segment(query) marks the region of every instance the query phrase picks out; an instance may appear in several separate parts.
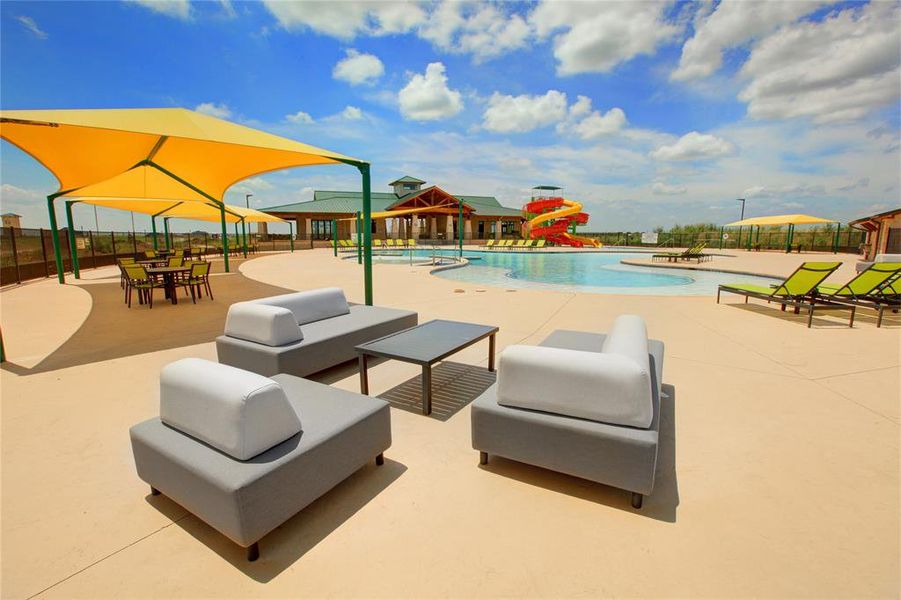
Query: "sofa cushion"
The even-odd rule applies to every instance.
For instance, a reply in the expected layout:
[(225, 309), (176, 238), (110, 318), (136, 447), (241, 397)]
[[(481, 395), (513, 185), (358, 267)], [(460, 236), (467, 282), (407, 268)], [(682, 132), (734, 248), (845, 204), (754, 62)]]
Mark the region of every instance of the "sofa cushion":
[(264, 305), (276, 306), (288, 309), (294, 314), (297, 324), (301, 325), (346, 314), (350, 311), (344, 292), (339, 288), (323, 288), (307, 291), (287, 294), (254, 300), (253, 302)]
[[(644, 321), (639, 315), (620, 315), (615, 320), (603, 343), (601, 351), (606, 354), (614, 354), (630, 358), (649, 374), (649, 358), (647, 329)], [(650, 377), (648, 383), (650, 391)]]
[(643, 428), (648, 428), (654, 419), (649, 374), (630, 358), (620, 355), (546, 347), (513, 345), (507, 348), (499, 359), (497, 397), (500, 405), (536, 410), (606, 423)]
[(225, 334), (232, 337), (263, 344), (269, 346), (280, 346), (297, 342), (302, 340), (304, 336), (293, 312), (287, 308), (255, 302), (240, 302), (230, 306), (227, 316), (225, 327)]
[(239, 460), (248, 460), (299, 433), (302, 429), (300, 419), (278, 382), (247, 371), (197, 358), (188, 358), (171, 363), (162, 370), (160, 382), (160, 419), (167, 425), (202, 441)]
[(875, 262), (879, 263), (890, 262), (892, 263), (897, 262), (901, 262), (901, 254), (878, 254), (875, 258)]

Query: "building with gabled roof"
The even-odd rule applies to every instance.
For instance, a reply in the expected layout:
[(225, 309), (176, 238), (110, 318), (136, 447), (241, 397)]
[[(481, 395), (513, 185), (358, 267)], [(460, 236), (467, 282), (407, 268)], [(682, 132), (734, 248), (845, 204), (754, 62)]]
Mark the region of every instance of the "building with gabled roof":
[[(397, 239), (444, 240), (457, 239), (457, 222), (461, 203), (464, 216), (464, 240), (496, 239), (519, 237), (524, 219), (521, 209), (502, 206), (494, 196), (453, 195), (437, 186), (424, 187), (425, 181), (409, 176), (405, 176), (389, 183), (394, 192), (371, 192), (371, 209), (374, 214), (372, 233), (376, 239), (393, 238)], [(297, 235), (302, 239), (332, 239), (332, 225), (337, 221), (339, 239), (351, 238), (356, 232), (356, 214), (362, 210), (362, 191), (315, 190), (313, 200), (269, 207), (260, 210), (297, 223)], [(388, 213), (397, 212), (397, 217)], [(422, 209), (421, 215), (415, 209)]]

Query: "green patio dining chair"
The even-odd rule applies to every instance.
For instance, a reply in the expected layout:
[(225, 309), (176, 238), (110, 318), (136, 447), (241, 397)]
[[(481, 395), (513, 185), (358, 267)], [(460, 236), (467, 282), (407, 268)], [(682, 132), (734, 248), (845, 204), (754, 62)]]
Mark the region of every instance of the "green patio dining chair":
[(151, 277), (143, 266), (138, 264), (126, 264), (121, 266), (126, 275), (125, 300), (129, 309), (131, 305), (132, 291), (137, 290), (139, 303), (143, 304), (145, 300), (149, 303), (149, 308), (152, 309), (153, 303), (153, 290), (159, 288), (163, 288), (164, 284)]
[(196, 297), (203, 297), (202, 292), (204, 288), (212, 301), (213, 298), (214, 300), (209, 280), (209, 275), (211, 263), (207, 262), (195, 262), (191, 264), (191, 270), (187, 278), (180, 280), (177, 284), (186, 287), (186, 291), (190, 290), (192, 302), (196, 304)]

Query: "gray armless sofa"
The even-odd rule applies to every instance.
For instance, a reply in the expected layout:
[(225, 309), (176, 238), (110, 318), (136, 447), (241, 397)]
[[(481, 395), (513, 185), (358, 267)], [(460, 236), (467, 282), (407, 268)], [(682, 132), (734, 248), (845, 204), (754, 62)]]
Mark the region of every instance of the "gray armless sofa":
[(418, 325), (418, 314), (411, 311), (373, 306), (349, 305), (342, 290), (334, 287), (288, 294), (233, 304), (229, 309), (224, 334), (215, 339), (219, 362), (268, 376), (285, 373), (302, 377), (356, 358), (355, 346)]
[(510, 346), (501, 354), (498, 370), (498, 382), (473, 402), (471, 411), (472, 447), (480, 452), (480, 463), (487, 464), (489, 453), (631, 491), (633, 508), (641, 508), (643, 497), (653, 491), (657, 458), (664, 343), (648, 339), (645, 324), (639, 316), (625, 315), (618, 317), (609, 335), (561, 330), (555, 331), (538, 346)]
[(247, 550), (248, 560), (257, 560), (260, 539), (373, 459), (383, 465), (383, 452), (392, 444), (388, 403), (286, 374), (271, 378), (201, 359), (184, 359), (168, 365), (162, 370), (160, 388), (160, 415), (131, 427), (130, 435), (138, 476), (150, 486), (153, 495), (162, 493)]

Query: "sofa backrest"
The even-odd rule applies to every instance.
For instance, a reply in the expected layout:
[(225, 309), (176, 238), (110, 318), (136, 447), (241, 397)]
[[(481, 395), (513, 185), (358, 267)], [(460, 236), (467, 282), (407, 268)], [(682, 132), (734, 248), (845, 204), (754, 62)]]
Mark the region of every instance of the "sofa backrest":
[(901, 254), (877, 254), (874, 262), (901, 262)]
[(294, 314), (291, 310), (282, 307), (262, 304), (257, 302), (241, 302), (230, 305), (226, 320), (224, 333), (231, 337), (271, 346), (280, 346), (298, 342), (303, 339), (303, 334)]
[(166, 425), (198, 439), (239, 460), (248, 460), (301, 432), (300, 418), (279, 384), (273, 380), (248, 371), (197, 358), (187, 358), (169, 364), (163, 368), (160, 379), (160, 418)]
[(343, 291), (339, 288), (334, 287), (287, 294), (254, 300), (252, 302), (258, 304), (281, 307), (289, 310), (294, 314), (296, 322), (300, 325), (347, 314), (351, 311)]

